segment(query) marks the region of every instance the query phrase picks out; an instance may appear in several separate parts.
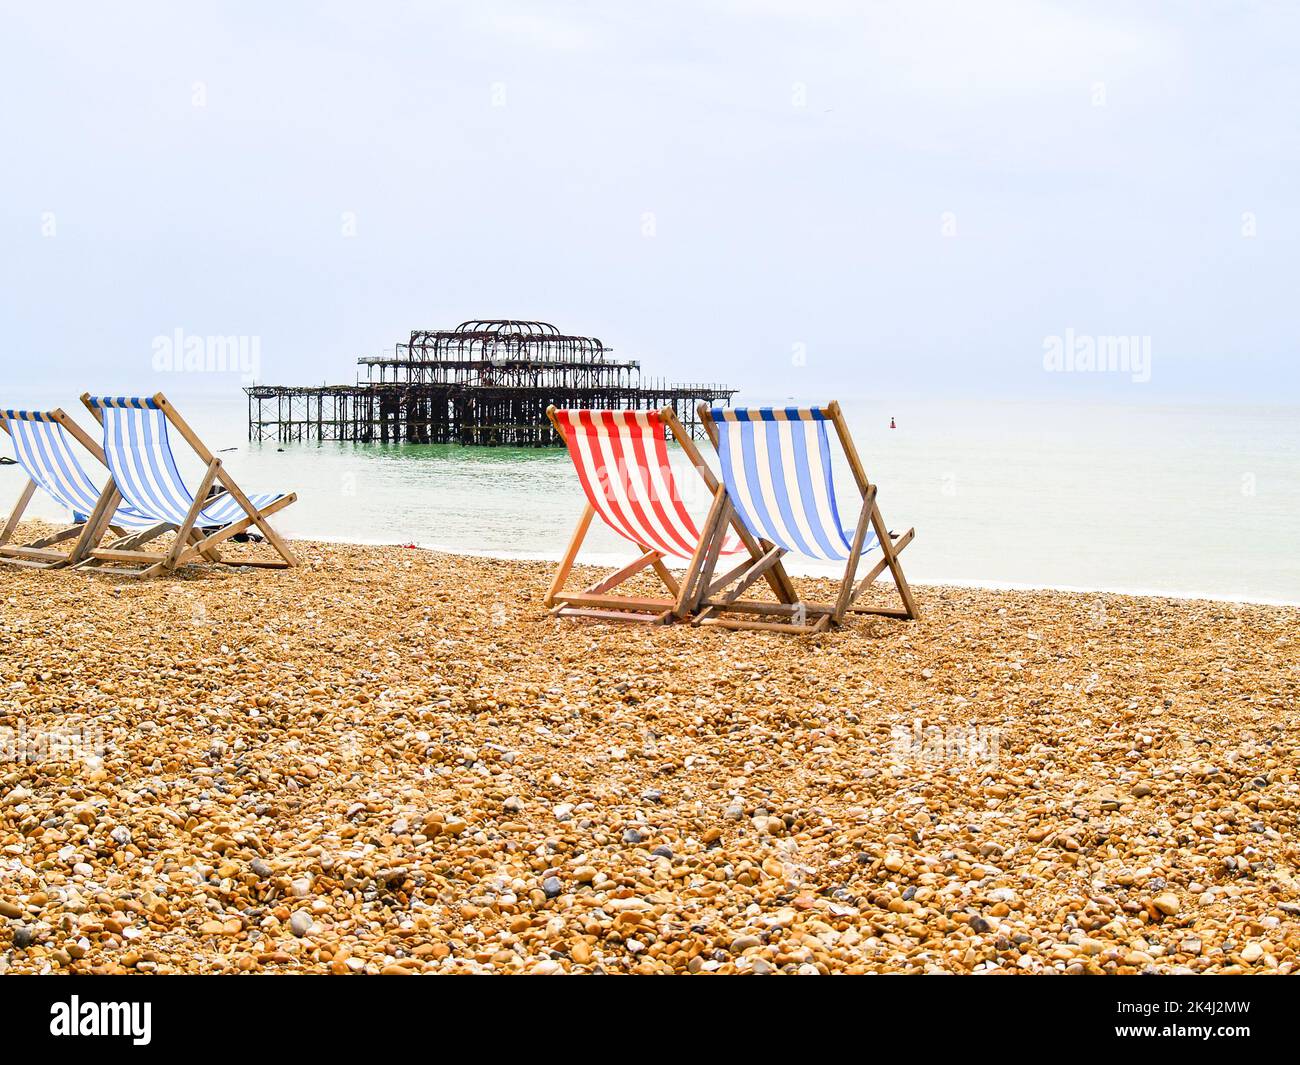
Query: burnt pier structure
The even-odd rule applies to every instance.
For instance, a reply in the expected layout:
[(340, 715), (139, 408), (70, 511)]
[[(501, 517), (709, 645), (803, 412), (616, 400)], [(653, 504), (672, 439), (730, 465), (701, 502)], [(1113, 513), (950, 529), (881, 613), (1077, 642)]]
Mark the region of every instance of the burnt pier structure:
[(417, 330), (391, 354), (358, 359), (366, 378), (350, 385), (294, 386), (254, 385), (247, 387), (250, 441), (336, 440), (369, 443), (459, 443), (472, 445), (545, 446), (562, 444), (545, 415), (547, 406), (590, 409), (672, 409), (694, 436), (702, 433), (695, 410), (698, 402), (729, 404), (736, 390), (719, 384), (685, 384), (643, 378), (639, 361), (617, 361), (607, 357), (611, 351), (598, 338), (568, 335), (546, 322), (510, 320), (465, 321), (451, 330)]

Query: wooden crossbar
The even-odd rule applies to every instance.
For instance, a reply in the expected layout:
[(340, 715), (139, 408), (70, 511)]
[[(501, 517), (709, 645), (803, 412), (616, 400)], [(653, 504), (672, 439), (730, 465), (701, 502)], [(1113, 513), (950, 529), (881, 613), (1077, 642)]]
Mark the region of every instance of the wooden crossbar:
[(812, 625), (792, 623), (752, 621), (727, 618), (708, 618), (700, 621), (700, 625), (737, 630), (770, 631), (794, 634), (813, 634), (829, 630), (830, 620), (829, 615), (823, 615)]
[[(816, 419), (831, 420), (830, 408), (817, 407), (795, 408), (773, 407), (771, 409), (775, 418), (787, 420), (811, 420)], [(741, 420), (736, 410), (724, 408), (719, 410), (720, 420), (733, 422)], [(711, 411), (716, 408), (712, 408), (707, 404), (700, 404), (701, 409)]]
[(725, 593), (719, 601), (720, 606), (729, 605), (738, 599), (750, 586), (779, 561), (783, 553), (781, 548), (773, 547), (759, 560), (752, 565), (731, 590)]
[(621, 569), (589, 586), (584, 590), (584, 594), (597, 594), (608, 591), (650, 566), (658, 559), (658, 552), (648, 551), (639, 558)]
[(92, 557), (105, 561), (121, 561), (125, 562), (138, 561), (163, 561), (164, 556), (160, 556), (155, 552), (139, 550), (125, 550), (109, 548), (104, 548), (91, 551)]
[(587, 606), (608, 609), (630, 609), (656, 611), (675, 608), (675, 600), (640, 596), (617, 596), (605, 594), (592, 594), (576, 592), (563, 594), (557, 601), (559, 606)]
[(665, 624), (672, 619), (673, 613), (671, 609), (665, 610), (655, 614), (641, 613), (625, 610), (608, 610), (564, 607), (556, 611), (557, 616), (594, 620), (651, 624)]
[(0, 555), (10, 557), (32, 559), (39, 559), (55, 561), (66, 560), (66, 555), (62, 552), (30, 546), (0, 545)]

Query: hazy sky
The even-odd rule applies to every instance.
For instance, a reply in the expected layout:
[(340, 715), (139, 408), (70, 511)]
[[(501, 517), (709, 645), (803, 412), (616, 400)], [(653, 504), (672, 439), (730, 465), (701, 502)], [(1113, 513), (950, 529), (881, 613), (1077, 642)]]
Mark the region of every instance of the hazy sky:
[[(232, 375), (162, 383), (151, 367), (159, 334), (256, 336), (265, 382), (351, 381), (356, 356), (388, 350), (412, 328), (445, 328), (469, 317), (538, 317), (604, 340), (654, 373), (820, 399), (836, 393), (1231, 398), (1295, 402), (1300, 261), (1300, 5), (1259, 3), (953, 2), (844, 3), (826, 0), (647, 3), (26, 4), (4, 0), (0, 51), (0, 347), (10, 387), (107, 391), (238, 387)], [(1137, 336), (1151, 375), (1045, 372), (1044, 351), (1058, 338)]]

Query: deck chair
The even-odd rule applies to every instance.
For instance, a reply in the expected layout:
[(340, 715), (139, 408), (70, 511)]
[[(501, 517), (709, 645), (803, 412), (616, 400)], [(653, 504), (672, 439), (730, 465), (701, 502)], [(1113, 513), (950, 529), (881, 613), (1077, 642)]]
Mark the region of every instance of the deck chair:
[[(559, 410), (550, 405), (546, 413), (569, 452), (587, 500), (576, 529), (544, 602), (556, 616), (663, 624), (687, 615), (704, 557), (703, 535), (683, 503), (669, 462), (665, 430), (673, 435), (704, 477), (714, 499), (705, 527), (713, 523), (725, 500), (725, 493), (670, 407), (660, 411)], [(579, 591), (567, 591), (565, 587), (578, 553), (597, 514), (613, 532), (635, 545), (640, 553), (634, 561)], [(756, 560), (760, 546), (737, 522), (734, 536), (724, 523), (714, 541), (713, 556), (747, 551)], [(613, 594), (620, 584), (650, 568), (669, 594), (663, 597)], [(669, 557), (688, 561), (686, 577), (679, 583), (665, 563)], [(793, 598), (793, 586), (779, 592)]]
[[(13, 565), (39, 569), (54, 569), (77, 563), (93, 544), (89, 542), (90, 518), (99, 515), (110, 488), (97, 489), (78, 459), (73, 440), (103, 465), (104, 455), (99, 445), (61, 409), (49, 411), (0, 410), (0, 426), (11, 436), (17, 462), (29, 479), (0, 533), (0, 561)], [(72, 523), (57, 532), (23, 545), (11, 544), (14, 532), (38, 488), (71, 514)], [(109, 513), (107, 528), (117, 536), (127, 536), (127, 529), (153, 529), (160, 523), (123, 504)]]
[[(112, 476), (112, 505), (122, 498), (132, 509), (175, 527), (176, 537), (167, 552), (141, 550), (142, 544), (152, 536), (126, 536), (105, 546), (90, 547), (78, 568), (144, 578), (175, 569), (197, 559), (230, 565), (286, 568), (298, 564), (291, 548), (266, 519), (297, 500), (296, 493), (247, 495), (161, 393), (148, 397), (80, 397), (102, 427), (104, 457)], [(255, 526), (280, 556), (278, 560), (225, 559), (217, 546)], [(194, 491), (185, 483), (175, 461), (169, 433), (169, 425), (206, 465), (206, 471)], [(97, 520), (107, 523), (106, 511)]]
[[(694, 606), (695, 624), (801, 633), (825, 631), (832, 624), (840, 624), (849, 612), (912, 619), (918, 618), (917, 606), (897, 556), (914, 539), (914, 528), (896, 537), (886, 527), (877, 504), (877, 487), (869, 483), (839, 407), (835, 402), (820, 408), (720, 409), (700, 404), (700, 417), (719, 454), (727, 500), (705, 537), (713, 542), (725, 533), (724, 523), (733, 516), (768, 550), (756, 565), (715, 582), (706, 562)], [(774, 557), (778, 559), (790, 550), (818, 560), (846, 562), (838, 597), (832, 604), (772, 602), (741, 598)], [(828, 426), (834, 427), (861, 496), (857, 524), (846, 529), (840, 519), (832, 473)], [(885, 570), (890, 572), (903, 604), (902, 610), (859, 606), (854, 604)], [(883, 556), (855, 585), (860, 558), (873, 549)], [(780, 617), (780, 621), (756, 621), (755, 615)], [(721, 616), (729, 612), (749, 615), (743, 619)]]

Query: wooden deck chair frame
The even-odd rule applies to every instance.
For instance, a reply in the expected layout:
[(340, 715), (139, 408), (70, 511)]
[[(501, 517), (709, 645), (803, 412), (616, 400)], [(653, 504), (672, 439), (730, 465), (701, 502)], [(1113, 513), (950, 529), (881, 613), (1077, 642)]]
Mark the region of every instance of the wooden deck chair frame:
[[(22, 545), (12, 543), (13, 536), (40, 484), (31, 475), (0, 532), (0, 562), (14, 566), (44, 570), (61, 568), (79, 563), (93, 544), (90, 538), (93, 512), (84, 521), (74, 522), (54, 533)], [(101, 447), (61, 407), (50, 411), (35, 412), (44, 420), (56, 423), (101, 464), (105, 466), (105, 457)], [(0, 411), (0, 429), (13, 436), (6, 412)], [(106, 528), (116, 536), (126, 536), (126, 530), (113, 524), (111, 518)], [(111, 488), (106, 485), (96, 506), (96, 512)], [(74, 540), (69, 549), (61, 550), (57, 546)], [(171, 527), (166, 526), (157, 530), (157, 536)]]
[[(837, 400), (820, 409), (834, 427), (862, 500), (837, 598), (833, 603), (795, 601), (774, 603), (742, 598), (746, 590), (787, 552), (776, 546), (751, 566), (736, 569), (715, 580), (711, 554), (707, 554), (694, 607), (694, 624), (745, 630), (762, 630), (801, 634), (819, 633), (842, 623), (848, 614), (878, 615), (906, 620), (917, 620), (920, 613), (898, 557), (916, 536), (914, 527), (895, 537), (887, 528), (876, 501), (877, 489), (868, 478)], [(904, 606), (900, 609), (859, 606), (856, 601), (888, 570)], [(868, 533), (874, 531), (882, 556), (864, 576), (856, 577)], [(736, 520), (736, 509), (728, 497), (704, 537), (711, 542), (716, 541), (725, 522)], [(719, 447), (718, 431), (706, 403), (698, 407), (699, 416), (715, 449)], [(763, 615), (781, 617), (781, 621), (756, 620)], [(744, 618), (724, 617), (727, 612), (745, 614)], [(812, 409), (798, 409), (798, 416), (811, 415)]]
[[(700, 541), (689, 561), (684, 577), (679, 581), (665, 563), (666, 554), (644, 543), (635, 544), (642, 552), (635, 560), (578, 591), (566, 591), (566, 585), (579, 552), (598, 513), (588, 498), (544, 601), (554, 616), (624, 622), (662, 624), (686, 618), (699, 593), (698, 577), (702, 571), (709, 539), (704, 531), (714, 527), (725, 500), (725, 490), (705, 463), (689, 434), (670, 406), (658, 411), (659, 417), (699, 472), (713, 496), (712, 506), (701, 530)], [(626, 581), (650, 568), (669, 594), (665, 597), (615, 595), (615, 590)], [(783, 570), (777, 568), (768, 577), (781, 601), (794, 602), (794, 588)], [(764, 551), (738, 520), (731, 523), (752, 561), (759, 559)], [(547, 415), (561, 440), (569, 444), (554, 405), (547, 407)], [(712, 547), (715, 562), (726, 538), (727, 526), (721, 525)]]
[[(89, 548), (77, 569), (142, 579), (173, 571), (198, 559), (223, 565), (265, 568), (289, 568), (299, 564), (295, 553), (266, 519), (296, 501), (297, 493), (289, 493), (258, 509), (224, 467), (161, 392), (149, 397), (207, 468), (193, 495), (193, 502), (183, 522), (175, 526), (176, 536), (168, 552), (140, 550), (143, 544), (159, 535), (154, 530), (122, 537), (103, 547)], [(273, 560), (226, 559), (218, 550), (218, 545), (256, 526), (281, 559)], [(202, 512), (226, 493), (233, 498), (245, 516), (208, 533), (196, 525)], [(96, 514), (92, 515), (90, 534), (97, 544), (103, 537), (103, 531), (122, 496), (119, 487), (111, 480)], [(80, 399), (102, 426), (104, 417), (87, 392)], [(134, 568), (119, 568), (122, 563), (132, 564)]]

